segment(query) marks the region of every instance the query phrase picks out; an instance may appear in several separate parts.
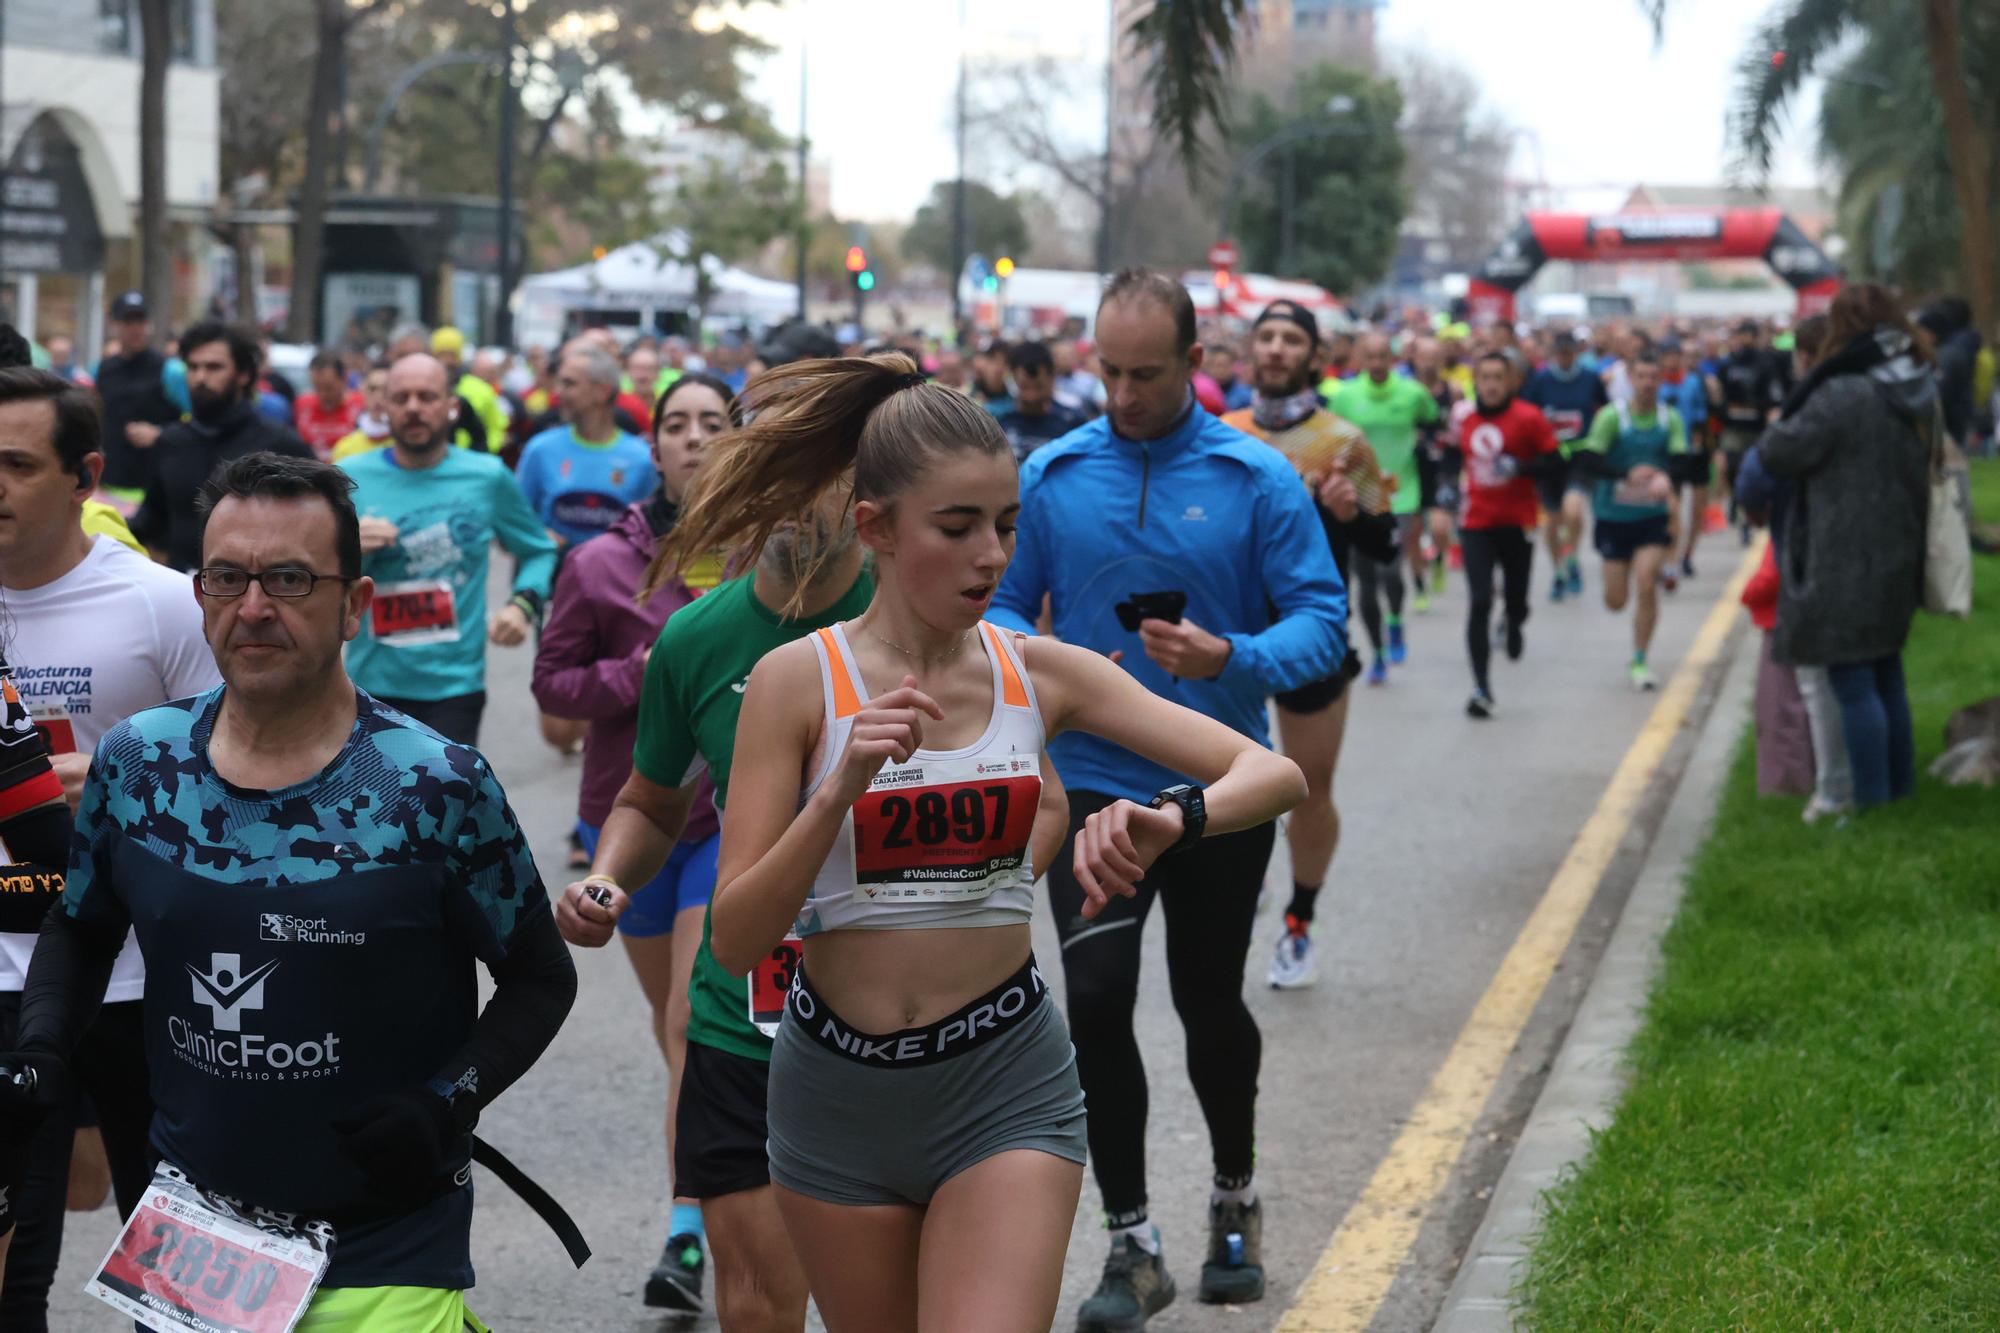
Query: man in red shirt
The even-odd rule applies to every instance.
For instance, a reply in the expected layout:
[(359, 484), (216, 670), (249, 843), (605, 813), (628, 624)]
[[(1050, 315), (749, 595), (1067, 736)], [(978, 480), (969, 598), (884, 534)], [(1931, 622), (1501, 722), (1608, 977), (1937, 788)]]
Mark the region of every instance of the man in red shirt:
[(339, 355), (332, 350), (321, 348), (309, 363), (311, 391), (299, 396), (294, 405), (294, 423), (298, 433), (322, 461), (330, 457), (334, 445), (355, 430), (365, 404), (362, 394), (349, 388)]
[(1539, 520), (1536, 475), (1562, 465), (1559, 442), (1542, 409), (1515, 397), (1516, 374), (1507, 354), (1489, 350), (1475, 364), (1476, 406), (1459, 427), (1463, 462), (1461, 544), (1470, 600), (1467, 634), (1475, 687), (1465, 709), (1476, 719), (1490, 718), (1495, 707), (1488, 674), (1492, 638), (1493, 576), (1496, 565), (1502, 573), (1505, 601), (1505, 646), (1510, 660), (1519, 660), (1523, 647), (1522, 629), (1528, 617), (1533, 545), (1530, 535)]

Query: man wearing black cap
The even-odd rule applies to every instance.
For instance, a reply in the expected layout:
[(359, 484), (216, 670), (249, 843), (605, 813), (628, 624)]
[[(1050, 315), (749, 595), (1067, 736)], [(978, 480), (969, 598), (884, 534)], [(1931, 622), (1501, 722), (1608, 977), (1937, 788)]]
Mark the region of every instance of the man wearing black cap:
[[(1224, 422), (1275, 447), (1292, 462), (1315, 495), (1320, 518), (1344, 582), (1349, 576), (1351, 553), (1358, 544), (1365, 559), (1388, 562), (1396, 557), (1396, 525), (1374, 452), (1360, 428), (1321, 406), (1314, 388), (1319, 342), (1317, 323), (1311, 312), (1287, 300), (1268, 305), (1253, 325), (1249, 346), (1253, 404), (1223, 416)], [(1310, 932), (1317, 898), (1339, 841), (1339, 817), (1332, 799), (1333, 780), (1347, 716), (1347, 686), (1362, 671), (1360, 655), (1350, 648), (1342, 665), (1328, 678), (1276, 695), (1278, 727), (1284, 753), (1300, 765), (1309, 784), (1306, 799), (1293, 811), (1287, 826), (1295, 888), (1268, 977), (1273, 988), (1296, 989), (1312, 985), (1317, 971)]]
[(166, 384), (168, 359), (151, 344), (149, 313), (143, 296), (135, 291), (120, 295), (111, 304), (110, 315), (118, 350), (102, 359), (94, 378), (102, 404), (102, 451), (105, 461), (101, 485), (106, 490), (136, 502), (145, 489), (152, 472), (151, 450), (164, 426), (179, 420), (183, 412), (169, 396)]

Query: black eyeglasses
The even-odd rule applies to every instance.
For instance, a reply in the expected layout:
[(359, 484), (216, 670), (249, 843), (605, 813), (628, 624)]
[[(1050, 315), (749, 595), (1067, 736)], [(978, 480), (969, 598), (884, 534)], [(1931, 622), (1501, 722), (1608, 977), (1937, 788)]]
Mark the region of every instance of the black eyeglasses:
[(356, 580), (347, 576), (318, 574), (302, 567), (281, 566), (254, 573), (233, 566), (202, 567), (196, 574), (196, 583), (202, 595), (220, 598), (233, 598), (243, 595), (254, 580), (267, 596), (290, 599), (302, 598), (311, 594), (319, 581), (330, 580), (346, 584)]

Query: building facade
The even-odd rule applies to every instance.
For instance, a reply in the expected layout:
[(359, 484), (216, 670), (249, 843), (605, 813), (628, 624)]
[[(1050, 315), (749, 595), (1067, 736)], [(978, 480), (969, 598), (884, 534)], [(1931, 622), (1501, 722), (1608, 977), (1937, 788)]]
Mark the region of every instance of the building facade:
[[(137, 0), (0, 0), (0, 307), (31, 338), (73, 337), (85, 361), (101, 346), (107, 294), (137, 286), (140, 133), (141, 29)], [(215, 0), (169, 0), (171, 51), (166, 93), (165, 175), (174, 273), (172, 311), (154, 313), (161, 326), (178, 326), (201, 312), (209, 288), (207, 228), (220, 192), (219, 72), (216, 64)]]

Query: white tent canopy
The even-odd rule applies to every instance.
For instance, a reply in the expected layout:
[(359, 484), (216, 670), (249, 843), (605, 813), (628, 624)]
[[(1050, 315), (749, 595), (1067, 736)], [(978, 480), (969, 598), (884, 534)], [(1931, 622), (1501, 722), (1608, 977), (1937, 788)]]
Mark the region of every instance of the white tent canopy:
[[(519, 286), (523, 304), (540, 310), (580, 308), (630, 310), (647, 313), (692, 308), (696, 299), (695, 265), (677, 256), (685, 253), (685, 238), (669, 232), (652, 241), (627, 244), (590, 263), (524, 278)], [(713, 292), (704, 314), (773, 322), (796, 312), (798, 287), (792, 283), (763, 278), (706, 256), (699, 261)]]

